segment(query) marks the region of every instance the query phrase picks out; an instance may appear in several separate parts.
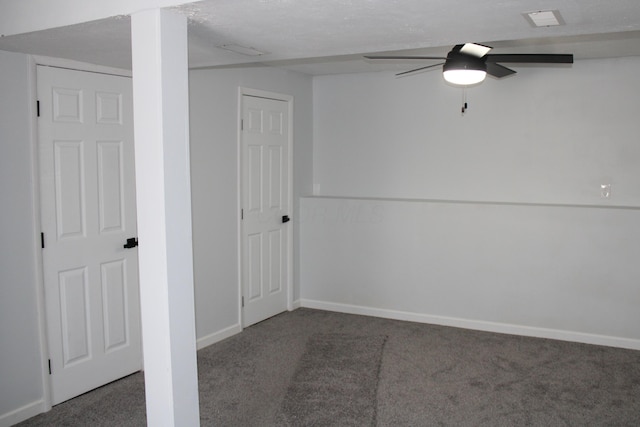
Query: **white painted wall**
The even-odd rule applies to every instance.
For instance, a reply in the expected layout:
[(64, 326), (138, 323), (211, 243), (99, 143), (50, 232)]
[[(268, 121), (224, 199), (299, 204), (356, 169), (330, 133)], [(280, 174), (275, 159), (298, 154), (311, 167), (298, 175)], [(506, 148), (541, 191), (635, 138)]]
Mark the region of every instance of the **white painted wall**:
[[(190, 74), (190, 104), (192, 196), (195, 289), (196, 299), (196, 328), (200, 347), (239, 330), (238, 294), (238, 229), (239, 213), (237, 209), (238, 183), (237, 145), (238, 141), (238, 90), (239, 86), (291, 95), (294, 99), (294, 130), (293, 145), (294, 167), (293, 173), (294, 219), (298, 210), (298, 196), (311, 194), (312, 188), (312, 78), (298, 73), (265, 67), (261, 68), (193, 70)], [(294, 221), (294, 300), (299, 297), (298, 287), (298, 223)]]
[(32, 113), (31, 107), (34, 100), (29, 97), (30, 60), (28, 56), (0, 51), (0, 139), (2, 150), (0, 157), (0, 203), (2, 210), (0, 218), (0, 426), (9, 425), (20, 420), (20, 415), (37, 413), (42, 410), (43, 388), (41, 373), (40, 343), (37, 304), (37, 282), (36, 231), (34, 227), (34, 191), (30, 118)]
[(463, 118), (460, 113), (462, 90), (446, 85), (437, 71), (401, 78), (385, 73), (356, 74), (318, 77), (314, 79), (314, 182), (320, 186), (319, 194), (326, 195), (406, 198), (600, 204), (600, 183), (612, 183), (613, 198), (605, 204), (640, 206), (640, 169), (637, 165), (640, 158), (640, 122), (637, 118), (640, 108), (635, 95), (640, 92), (637, 75), (640, 70), (640, 57), (618, 59), (578, 61), (570, 68), (517, 68), (518, 74), (502, 80), (488, 79), (481, 85), (468, 90), (469, 110)]
[(362, 199), (312, 198), (302, 199), (301, 293), (304, 306), (493, 331), (547, 337), (640, 349), (640, 285), (640, 210), (590, 207), (544, 206)]
[[(634, 94), (639, 92), (640, 57), (618, 59), (579, 61), (571, 68), (519, 68), (519, 74), (502, 81), (490, 80), (468, 91), (469, 111), (460, 117), (461, 90), (445, 85), (438, 71), (400, 79), (386, 73), (315, 77), (314, 82), (314, 181), (317, 195), (331, 197), (302, 200), (301, 297), (303, 305), (463, 326), (640, 348), (639, 332), (640, 270), (636, 264), (640, 254), (640, 156), (638, 106)], [(612, 184), (612, 199), (600, 199), (600, 183)], [(430, 200), (460, 201), (444, 203)]]

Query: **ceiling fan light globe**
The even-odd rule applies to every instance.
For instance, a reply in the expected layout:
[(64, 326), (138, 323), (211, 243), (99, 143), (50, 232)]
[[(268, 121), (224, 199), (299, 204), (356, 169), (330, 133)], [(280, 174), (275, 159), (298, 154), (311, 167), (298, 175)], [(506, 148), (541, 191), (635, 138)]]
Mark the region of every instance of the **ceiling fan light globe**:
[(472, 85), (477, 84), (483, 81), (486, 77), (486, 71), (482, 70), (468, 69), (452, 69), (443, 71), (443, 75), (445, 80), (450, 83), (456, 85)]

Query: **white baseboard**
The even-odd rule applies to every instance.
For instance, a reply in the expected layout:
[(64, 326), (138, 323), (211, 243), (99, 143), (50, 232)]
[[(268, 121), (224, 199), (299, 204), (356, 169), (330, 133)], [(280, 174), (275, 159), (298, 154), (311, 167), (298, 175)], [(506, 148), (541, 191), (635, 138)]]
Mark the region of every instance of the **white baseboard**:
[(225, 339), (241, 332), (242, 328), (240, 324), (236, 324), (216, 332), (208, 335), (201, 338), (197, 339), (197, 351), (208, 346), (216, 343)]
[(292, 311), (301, 307), (302, 307), (301, 303), (301, 299), (300, 301), (299, 299), (292, 302), (292, 307), (290, 311)]
[(390, 319), (416, 322), (491, 332), (551, 339), (622, 348), (636, 350), (640, 350), (640, 340), (628, 338), (601, 335), (570, 331), (543, 328), (457, 318), (385, 309), (305, 299), (298, 300), (302, 307), (352, 314), (371, 316)]
[(12, 411), (5, 414), (0, 415), (0, 427), (8, 427), (28, 419), (41, 413), (45, 412), (45, 404), (44, 400), (40, 400), (30, 403)]

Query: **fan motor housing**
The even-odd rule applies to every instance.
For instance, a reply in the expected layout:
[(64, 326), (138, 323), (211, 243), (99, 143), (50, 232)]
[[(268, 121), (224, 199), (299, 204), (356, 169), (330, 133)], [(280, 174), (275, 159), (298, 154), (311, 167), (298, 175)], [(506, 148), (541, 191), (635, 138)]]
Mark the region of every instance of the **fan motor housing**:
[(486, 73), (487, 67), (485, 61), (481, 58), (476, 57), (460, 53), (454, 52), (448, 52), (447, 58), (443, 67), (443, 71), (454, 70), (460, 70), (464, 69), (473, 70), (485, 71)]

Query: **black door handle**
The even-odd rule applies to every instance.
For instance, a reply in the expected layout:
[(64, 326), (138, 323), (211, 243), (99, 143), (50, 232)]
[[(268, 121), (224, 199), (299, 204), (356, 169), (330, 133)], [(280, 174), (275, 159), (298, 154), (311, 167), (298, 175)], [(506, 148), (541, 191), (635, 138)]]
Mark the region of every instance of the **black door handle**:
[(127, 243), (122, 246), (127, 249), (133, 248), (138, 246), (138, 239), (136, 238), (128, 238), (126, 242)]
[(288, 215), (284, 215), (283, 217), (282, 215), (282, 223), (286, 223), (290, 221), (290, 217)]

